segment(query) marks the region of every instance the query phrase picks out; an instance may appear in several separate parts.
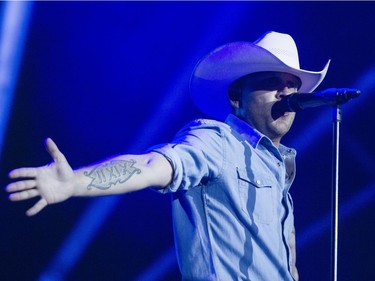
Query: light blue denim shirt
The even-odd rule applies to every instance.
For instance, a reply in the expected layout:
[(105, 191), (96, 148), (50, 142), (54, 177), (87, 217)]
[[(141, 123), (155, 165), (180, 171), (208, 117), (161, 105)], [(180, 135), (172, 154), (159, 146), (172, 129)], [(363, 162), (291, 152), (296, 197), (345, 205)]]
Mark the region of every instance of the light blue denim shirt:
[(172, 164), (174, 171), (173, 182), (159, 192), (172, 192), (172, 206), (176, 248), (178, 260), (183, 280), (219, 280), (223, 281), (240, 280), (265, 281), (283, 281), (292, 280), (292, 257), (288, 242), (294, 225), (292, 201), (289, 193), (289, 189), (295, 176), (295, 150), (280, 145), (277, 149), (269, 139), (233, 115), (229, 115), (225, 123), (211, 120), (196, 120), (184, 127), (176, 136), (172, 143), (158, 146), (151, 149), (164, 155)]

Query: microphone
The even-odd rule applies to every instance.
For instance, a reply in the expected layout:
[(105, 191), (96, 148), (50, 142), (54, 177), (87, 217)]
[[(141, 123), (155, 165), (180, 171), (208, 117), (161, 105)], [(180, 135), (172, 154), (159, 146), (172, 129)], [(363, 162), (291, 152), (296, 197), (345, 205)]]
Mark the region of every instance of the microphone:
[(337, 106), (347, 102), (351, 99), (358, 97), (360, 95), (360, 91), (356, 89), (344, 88), (330, 88), (321, 92), (309, 93), (295, 93), (282, 97), (282, 99), (274, 104), (271, 111), (272, 118), (275, 120), (284, 115), (285, 112), (296, 112), (308, 108), (316, 107), (324, 105)]

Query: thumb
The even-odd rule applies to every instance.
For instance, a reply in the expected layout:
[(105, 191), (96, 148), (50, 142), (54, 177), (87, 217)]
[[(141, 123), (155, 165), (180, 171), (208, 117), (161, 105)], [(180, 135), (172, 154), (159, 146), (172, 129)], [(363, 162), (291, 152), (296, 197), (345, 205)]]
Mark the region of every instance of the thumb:
[(45, 141), (46, 151), (47, 149), (47, 151), (56, 163), (59, 162), (65, 162), (66, 160), (65, 156), (61, 153), (56, 144), (51, 138), (47, 138)]
[(41, 198), (35, 205), (28, 210), (27, 209), (26, 215), (29, 216), (33, 216), (40, 212), (43, 209), (48, 205), (47, 201), (43, 198)]

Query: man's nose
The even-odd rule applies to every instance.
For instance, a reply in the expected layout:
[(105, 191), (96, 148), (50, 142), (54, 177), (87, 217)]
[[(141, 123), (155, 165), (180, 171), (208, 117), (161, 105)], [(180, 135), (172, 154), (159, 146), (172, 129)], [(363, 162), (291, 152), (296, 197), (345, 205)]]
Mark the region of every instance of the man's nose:
[(286, 96), (296, 92), (297, 90), (295, 88), (291, 88), (287, 86), (283, 86), (282, 88), (277, 91), (277, 99), (282, 99), (283, 96)]

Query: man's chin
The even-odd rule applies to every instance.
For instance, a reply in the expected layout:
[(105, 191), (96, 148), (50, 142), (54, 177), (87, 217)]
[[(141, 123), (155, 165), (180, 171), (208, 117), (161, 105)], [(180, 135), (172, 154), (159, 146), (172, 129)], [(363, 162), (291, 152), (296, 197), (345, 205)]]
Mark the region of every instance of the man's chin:
[(294, 119), (294, 117), (290, 116), (283, 116), (274, 121), (273, 124), (274, 133), (280, 137), (284, 136), (290, 129)]

